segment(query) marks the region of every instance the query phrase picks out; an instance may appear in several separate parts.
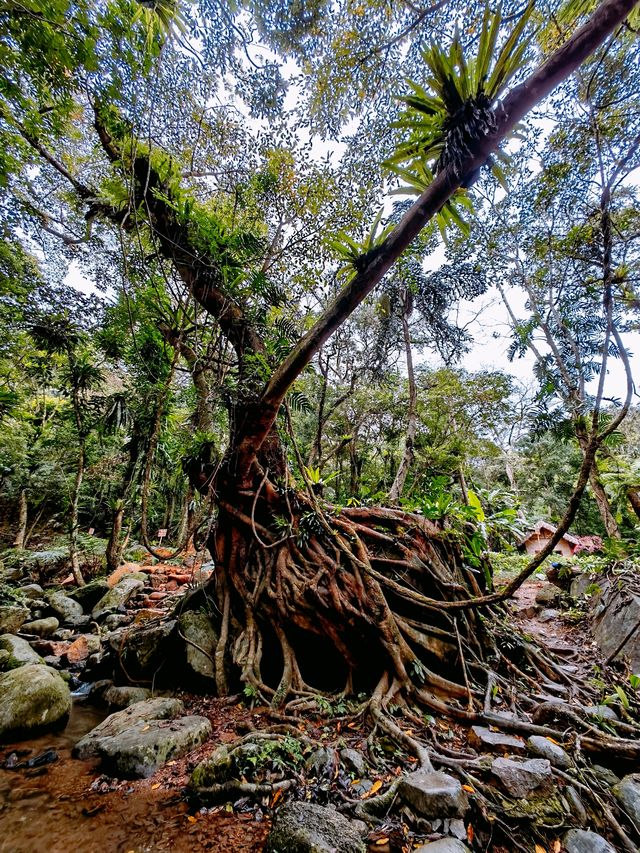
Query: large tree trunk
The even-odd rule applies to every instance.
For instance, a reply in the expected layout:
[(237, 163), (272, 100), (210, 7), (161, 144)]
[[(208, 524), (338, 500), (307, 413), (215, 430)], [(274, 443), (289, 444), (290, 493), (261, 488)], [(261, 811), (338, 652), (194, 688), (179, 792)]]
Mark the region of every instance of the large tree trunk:
[(28, 513), (28, 506), (27, 491), (24, 487), (20, 492), (18, 506), (18, 526), (13, 544), (14, 548), (21, 549), (25, 547)]

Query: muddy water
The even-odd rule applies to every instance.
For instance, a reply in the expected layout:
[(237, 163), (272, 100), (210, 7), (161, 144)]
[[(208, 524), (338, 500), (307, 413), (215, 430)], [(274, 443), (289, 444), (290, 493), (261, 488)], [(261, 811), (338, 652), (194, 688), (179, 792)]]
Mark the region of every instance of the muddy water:
[[(13, 744), (0, 744), (0, 853), (166, 853), (192, 853), (203, 850), (219, 852), (250, 853), (262, 850), (266, 828), (226, 814), (190, 815), (179, 791), (169, 791), (160, 787), (152, 788), (152, 781), (121, 783), (117, 790), (104, 793), (92, 790), (91, 785), (101, 774), (96, 762), (81, 762), (71, 758), (71, 749), (78, 739), (102, 720), (106, 713), (78, 702), (73, 708), (68, 724), (64, 731)], [(57, 761), (37, 769), (4, 769), (4, 762), (13, 751), (31, 751), (19, 761), (25, 761), (49, 748), (53, 748), (59, 756)]]

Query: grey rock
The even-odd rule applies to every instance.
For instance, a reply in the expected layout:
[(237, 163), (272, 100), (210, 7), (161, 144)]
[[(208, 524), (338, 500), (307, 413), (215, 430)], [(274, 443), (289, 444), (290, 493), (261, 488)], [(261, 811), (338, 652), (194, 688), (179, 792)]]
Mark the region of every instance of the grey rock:
[(524, 761), (517, 761), (505, 758), (496, 758), (492, 763), (491, 768), (492, 772), (500, 781), (505, 791), (515, 798), (526, 798), (534, 792), (543, 793), (551, 789), (552, 781), (552, 774), (550, 762), (546, 759), (532, 759)]
[(463, 818), (469, 806), (467, 796), (458, 780), (447, 774), (440, 772), (417, 771), (402, 778), (398, 787), (398, 798), (411, 807), (420, 817), (431, 818), (443, 818), (448, 817)]
[(568, 769), (572, 764), (570, 757), (563, 748), (549, 740), (548, 738), (540, 736), (532, 736), (527, 739), (527, 744), (531, 752), (550, 761), (552, 765), (562, 769)]
[(588, 814), (580, 797), (575, 788), (569, 785), (564, 790), (564, 794), (567, 800), (571, 813), (580, 825), (585, 825), (588, 821)]
[(50, 607), (63, 623), (74, 625), (78, 624), (78, 620), (83, 618), (84, 615), (82, 607), (78, 602), (61, 592), (51, 592), (45, 595)]
[(40, 664), (29, 664), (12, 670), (0, 676), (0, 695), (2, 699), (0, 706), (0, 739), (27, 736), (50, 729), (66, 720), (71, 710), (71, 696), (66, 683), (55, 670)]
[(631, 774), (624, 777), (613, 789), (613, 793), (622, 806), (624, 810), (638, 828), (640, 828), (640, 774)]
[(128, 675), (135, 678), (151, 671), (156, 672), (159, 668), (171, 655), (171, 648), (169, 640), (176, 625), (176, 620), (169, 620), (147, 627), (138, 628), (134, 631), (125, 630), (121, 636), (119, 652)]
[(332, 775), (336, 760), (336, 755), (335, 750), (325, 747), (320, 747), (311, 754), (306, 761), (305, 766), (309, 775), (318, 778), (327, 777)]
[(28, 608), (20, 605), (8, 605), (4, 606), (0, 606), (0, 634), (14, 634), (19, 631), (24, 623), (30, 616), (30, 612)]
[(467, 837), (467, 833), (465, 825), (463, 820), (459, 819), (453, 819), (449, 821), (449, 832), (453, 837), (464, 841)]
[(29, 643), (25, 639), (9, 634), (5, 634), (0, 637), (0, 649), (8, 652), (9, 657), (5, 664), (5, 669), (15, 669), (26, 665), (39, 664), (43, 663), (42, 658), (34, 651)]
[(10, 656), (9, 652), (5, 649), (0, 649), (0, 672), (4, 671), (4, 670), (10, 668), (8, 667)]
[(188, 673), (197, 679), (215, 680), (214, 658), (215, 652), (218, 641), (218, 635), (214, 629), (210, 618), (205, 612), (185, 612), (179, 618), (178, 622), (180, 635), (184, 638), (186, 661)]
[(44, 589), (38, 584), (32, 583), (24, 586), (20, 587), (19, 591), (22, 595), (24, 597), (32, 601), (35, 600), (42, 600), (44, 593)]
[(616, 576), (614, 583), (608, 580), (601, 581), (602, 593), (593, 609), (593, 630), (594, 638), (604, 658), (615, 655), (615, 659), (627, 658), (632, 672), (640, 672), (640, 632), (635, 630), (640, 622), (640, 597), (632, 592), (635, 574)]
[(332, 808), (303, 802), (290, 802), (281, 807), (277, 813), (265, 846), (265, 853), (365, 853), (366, 847), (357, 830), (348, 819)]
[(190, 716), (169, 720), (140, 720), (134, 726), (111, 737), (100, 738), (97, 750), (108, 773), (127, 778), (145, 778), (151, 775), (168, 760), (183, 756), (204, 742), (211, 733), (211, 724), (207, 718), (199, 716)]
[(42, 659), (44, 664), (55, 669), (62, 669), (62, 660), (60, 656), (52, 655), (47, 655)]
[(562, 592), (559, 588), (550, 583), (548, 584), (544, 584), (537, 593), (535, 597), (535, 603), (546, 606), (554, 606), (559, 602)]
[(146, 688), (131, 686), (115, 686), (111, 685), (103, 694), (103, 700), (108, 704), (122, 709), (137, 703), (151, 698), (151, 691)]
[(431, 842), (414, 849), (412, 853), (470, 853), (469, 848), (460, 840), (456, 838), (446, 838)]
[(133, 615), (127, 614), (114, 613), (108, 615), (104, 620), (105, 627), (110, 631), (114, 631), (123, 626), (125, 626), (131, 623), (133, 619)]
[(479, 726), (473, 726), (469, 733), (469, 740), (472, 745), (486, 751), (517, 754), (526, 754), (526, 744), (524, 740), (517, 736), (504, 734), (500, 732), (494, 732), (487, 728)]
[(597, 576), (589, 573), (585, 573), (577, 576), (571, 583), (569, 590), (570, 596), (575, 599), (580, 599), (584, 597), (588, 589), (596, 586), (600, 589), (597, 579)]
[(565, 835), (563, 839), (563, 843), (566, 853), (616, 853), (615, 848), (601, 836), (593, 832), (587, 831), (580, 829), (571, 829)]
[(110, 613), (117, 610), (125, 605), (136, 592), (143, 589), (145, 583), (141, 580), (130, 576), (125, 576), (99, 600), (92, 610), (92, 616), (94, 620), (98, 620)]
[(560, 615), (559, 611), (555, 609), (543, 609), (539, 615), (538, 618), (540, 622), (546, 622), (553, 621), (559, 619)]
[(69, 593), (69, 596), (79, 603), (82, 607), (85, 613), (90, 613), (96, 605), (108, 592), (110, 588), (107, 582), (102, 579), (97, 579), (91, 581), (83, 586), (75, 589)]
[(583, 710), (588, 716), (604, 720), (619, 720), (619, 718), (615, 711), (609, 705), (599, 705), (597, 706), (584, 706)]
[(361, 752), (357, 750), (349, 748), (340, 750), (340, 761), (347, 771), (354, 774), (359, 777), (365, 776), (368, 771), (367, 763)]
[(48, 617), (30, 622), (24, 623), (21, 629), (22, 633), (32, 634), (41, 637), (47, 637), (54, 633), (59, 627), (59, 620), (55, 617)]
[(141, 721), (145, 723), (152, 720), (160, 720), (173, 719), (184, 713), (184, 707), (182, 701), (172, 698), (156, 698), (137, 703), (125, 709), (112, 714), (78, 741), (73, 749), (73, 753), (75, 757), (84, 759), (98, 755), (100, 743), (136, 726)]
[(592, 770), (598, 780), (606, 786), (612, 787), (618, 784), (621, 780), (611, 769), (600, 765), (594, 764)]

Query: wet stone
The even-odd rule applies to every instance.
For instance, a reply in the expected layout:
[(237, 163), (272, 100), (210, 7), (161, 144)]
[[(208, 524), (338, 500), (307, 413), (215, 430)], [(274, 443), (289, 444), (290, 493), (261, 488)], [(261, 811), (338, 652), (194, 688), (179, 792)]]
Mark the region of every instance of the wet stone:
[(22, 596), (30, 600), (39, 600), (43, 598), (44, 592), (43, 588), (39, 584), (33, 583), (20, 587), (20, 592)]
[(319, 778), (331, 776), (335, 765), (336, 757), (335, 750), (324, 747), (321, 747), (313, 752), (306, 761), (306, 769), (309, 775), (315, 777)]
[(615, 848), (601, 836), (593, 832), (587, 831), (580, 829), (572, 829), (564, 835), (563, 843), (566, 853), (616, 853)]
[(24, 623), (21, 630), (24, 633), (35, 635), (41, 637), (46, 637), (52, 635), (59, 627), (59, 620), (55, 617), (46, 617), (48, 618), (38, 619), (31, 622)]
[(0, 695), (2, 699), (0, 706), (0, 738), (22, 736), (51, 729), (68, 717), (71, 709), (71, 696), (68, 688), (58, 672), (41, 664), (32, 664), (19, 667), (0, 676)]
[(30, 612), (28, 608), (18, 605), (9, 605), (0, 607), (0, 634), (13, 634), (19, 631), (21, 627), (30, 616)]
[(103, 700), (110, 705), (120, 709), (128, 707), (139, 702), (147, 700), (151, 698), (151, 691), (147, 688), (131, 686), (115, 686), (111, 685), (103, 694)]
[(281, 807), (276, 814), (265, 848), (265, 853), (332, 853), (365, 853), (366, 847), (356, 827), (345, 817), (332, 808), (301, 802), (290, 802)]
[(366, 775), (368, 771), (367, 764), (362, 753), (357, 750), (349, 748), (340, 750), (340, 762), (347, 771), (354, 774), (358, 777), (362, 777)]
[(94, 620), (98, 620), (124, 606), (135, 593), (143, 589), (144, 585), (143, 581), (137, 578), (131, 577), (125, 577), (112, 588), (97, 602), (92, 611), (92, 616)]
[(414, 849), (412, 853), (470, 853), (469, 848), (460, 840), (456, 838), (446, 838), (431, 842)]
[(547, 606), (553, 606), (559, 602), (562, 592), (559, 588), (552, 584), (546, 584), (540, 588), (535, 597), (536, 604)]
[(475, 747), (487, 751), (505, 753), (522, 754), (526, 754), (526, 744), (524, 740), (517, 736), (494, 732), (487, 728), (478, 726), (473, 726), (468, 734), (469, 742)]
[(46, 597), (51, 609), (62, 622), (71, 625), (76, 625), (85, 618), (82, 607), (79, 603), (61, 592), (49, 592)]
[(42, 658), (34, 651), (29, 643), (24, 639), (11, 634), (0, 635), (0, 650), (6, 651), (9, 656), (4, 665), (4, 669), (14, 669), (25, 665), (36, 664), (42, 664)]
[(537, 755), (550, 761), (552, 765), (562, 769), (567, 769), (573, 764), (570, 758), (563, 748), (549, 740), (548, 738), (540, 736), (532, 736), (528, 738), (527, 743), (530, 751)]
[(443, 818), (448, 817), (463, 818), (468, 808), (468, 799), (459, 781), (450, 775), (440, 772), (417, 771), (402, 778), (398, 787), (398, 798), (412, 808), (420, 817), (431, 818)]
[(572, 815), (580, 825), (585, 825), (588, 821), (588, 814), (580, 797), (576, 790), (570, 785), (563, 790)]
[(631, 774), (624, 777), (613, 789), (613, 793), (622, 806), (624, 810), (636, 825), (640, 827), (640, 774)]
[(492, 772), (500, 781), (505, 792), (518, 799), (526, 798), (534, 792), (543, 793), (551, 788), (552, 782), (552, 774), (550, 762), (545, 759), (532, 759), (525, 761), (517, 761), (505, 758), (497, 758), (492, 763), (491, 768)]
[(600, 705), (596, 706), (585, 706), (583, 709), (588, 716), (598, 719), (605, 720), (619, 720), (619, 717), (613, 709), (607, 705)]

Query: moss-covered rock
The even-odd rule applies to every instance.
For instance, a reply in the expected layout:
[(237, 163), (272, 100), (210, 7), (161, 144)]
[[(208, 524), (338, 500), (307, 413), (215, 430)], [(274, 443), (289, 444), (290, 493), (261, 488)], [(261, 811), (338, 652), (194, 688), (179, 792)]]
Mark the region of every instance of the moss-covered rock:
[(32, 664), (20, 667), (0, 676), (0, 695), (2, 699), (0, 706), (0, 739), (13, 739), (19, 737), (25, 737), (63, 725), (71, 711), (71, 695), (68, 687), (57, 671), (42, 665)]
[(30, 615), (29, 609), (19, 604), (9, 604), (5, 606), (0, 606), (0, 634), (13, 634), (20, 630), (21, 626), (26, 622)]
[(42, 658), (36, 653), (25, 639), (9, 634), (0, 635), (0, 650), (6, 651), (9, 656), (4, 665), (5, 670), (17, 669), (26, 665), (43, 664)]
[(185, 645), (185, 651), (186, 667), (189, 674), (196, 682), (200, 681), (213, 686), (215, 674), (214, 657), (218, 640), (218, 636), (213, 627), (210, 617), (205, 612), (184, 612), (179, 618), (179, 633)]

